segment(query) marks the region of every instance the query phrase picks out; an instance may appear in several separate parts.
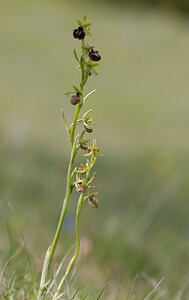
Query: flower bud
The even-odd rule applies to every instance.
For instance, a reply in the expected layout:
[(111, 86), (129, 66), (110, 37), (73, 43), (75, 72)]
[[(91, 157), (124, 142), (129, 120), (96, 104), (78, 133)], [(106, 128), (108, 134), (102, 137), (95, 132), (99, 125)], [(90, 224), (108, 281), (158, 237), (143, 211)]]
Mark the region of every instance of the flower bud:
[(78, 38), (78, 29), (74, 29), (73, 34), (74, 38)]
[(80, 92), (77, 92), (76, 95), (72, 95), (70, 102), (72, 105), (75, 105), (79, 103), (80, 101)]
[(94, 61), (98, 61), (101, 60), (101, 56), (99, 55), (98, 51), (93, 51), (95, 50), (91, 49), (89, 54), (89, 58)]
[(92, 196), (90, 197), (89, 198), (89, 202), (94, 208), (98, 208), (99, 204), (98, 206), (98, 200)]
[(92, 133), (93, 131), (92, 127), (86, 122), (84, 122), (84, 126), (85, 130), (89, 133)]
[(79, 26), (78, 29), (74, 29), (73, 34), (74, 38), (76, 38), (80, 39), (80, 40), (85, 38), (85, 34), (86, 35), (83, 27), (81, 26)]
[(81, 149), (86, 151), (86, 150), (89, 148), (81, 144), (80, 147)]
[(79, 26), (78, 29), (79, 32), (85, 31), (84, 30), (83, 26)]
[(85, 38), (85, 34), (84, 30), (82, 26), (79, 26), (78, 29), (78, 39), (84, 39)]
[(78, 39), (80, 39), (80, 40), (85, 38), (85, 33), (86, 32), (82, 31), (78, 33)]
[(82, 183), (78, 183), (77, 185), (76, 183), (76, 191), (79, 192), (84, 192), (84, 185)]

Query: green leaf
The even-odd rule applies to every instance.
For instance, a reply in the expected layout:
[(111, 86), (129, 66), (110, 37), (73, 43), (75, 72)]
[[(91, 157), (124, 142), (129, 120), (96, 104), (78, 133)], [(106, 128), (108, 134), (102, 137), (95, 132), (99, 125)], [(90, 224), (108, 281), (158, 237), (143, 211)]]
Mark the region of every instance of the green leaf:
[(82, 144), (85, 145), (89, 142), (90, 142), (90, 139), (86, 139), (88, 140), (82, 140)]
[(69, 137), (69, 130), (68, 126), (64, 113), (63, 109), (61, 109), (62, 117), (67, 131)]
[(76, 125), (82, 123), (83, 123), (83, 119), (78, 119), (76, 123)]
[(85, 33), (90, 36), (92, 36), (92, 35), (89, 30), (89, 27), (87, 30), (85, 27)]
[(92, 67), (96, 67), (99, 66), (99, 63), (92, 63)]
[(82, 130), (84, 131), (80, 134), (79, 141), (80, 142), (81, 142), (84, 136), (85, 132), (85, 130)]
[[(87, 183), (87, 187), (91, 184), (94, 179), (96, 172), (94, 172), (92, 176), (88, 182)], [(97, 192), (96, 194), (98, 194)]]
[(93, 111), (92, 110), (91, 108), (90, 110), (89, 110), (84, 114), (82, 119), (85, 120), (85, 119), (87, 115), (88, 114)]
[(83, 23), (87, 22), (87, 18), (85, 14), (83, 18)]
[[(84, 122), (83, 119), (79, 119), (76, 121), (76, 125), (80, 124)], [(73, 123), (72, 123), (69, 128), (69, 132), (70, 134), (73, 127)]]
[(69, 92), (65, 93), (66, 96), (70, 96), (74, 94), (74, 92)]
[(78, 19), (77, 21), (79, 26), (83, 25), (82, 24), (82, 22)]
[(79, 60), (75, 49), (72, 51), (74, 51), (74, 55), (77, 61), (79, 62)]
[(84, 156), (91, 156), (92, 154), (92, 152), (90, 152), (83, 155)]
[(84, 47), (80, 47), (84, 50), (88, 50), (89, 52), (89, 47), (86, 46), (82, 46)]
[(85, 85), (87, 81), (89, 74), (88, 69), (87, 72), (85, 72), (84, 76), (83, 85)]
[(93, 68), (91, 68), (91, 74), (95, 76), (99, 75), (98, 74), (97, 71)]
[(84, 71), (84, 60), (83, 56), (81, 56), (80, 61), (80, 66), (83, 73)]
[(90, 23), (83, 24), (83, 27), (86, 28), (90, 26), (91, 25), (93, 24), (91, 23)]
[(89, 51), (87, 50), (85, 50), (83, 54), (83, 56), (86, 62), (87, 57), (88, 59)]
[(96, 90), (94, 90), (89, 93), (84, 97), (83, 102), (85, 102), (88, 97), (93, 94)]
[(73, 87), (76, 93), (79, 92), (80, 92), (78, 88), (77, 87), (73, 85)]

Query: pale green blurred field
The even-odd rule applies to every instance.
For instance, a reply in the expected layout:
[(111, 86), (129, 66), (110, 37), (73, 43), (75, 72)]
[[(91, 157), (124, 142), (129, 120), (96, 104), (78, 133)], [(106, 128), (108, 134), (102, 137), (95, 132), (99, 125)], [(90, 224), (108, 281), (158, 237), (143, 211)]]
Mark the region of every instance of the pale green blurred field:
[[(1, 269), (6, 261), (22, 245), (22, 236), (19, 225), (23, 231), (34, 270), (40, 271), (45, 251), (52, 239), (65, 190), (65, 174), (68, 162), (69, 149), (60, 111), (62, 106), (70, 122), (75, 108), (69, 104), (69, 98), (63, 95), (72, 88), (72, 84), (79, 84), (79, 75), (73, 55), (73, 48), (79, 49), (79, 42), (73, 39), (71, 30), (76, 24), (76, 20), (86, 14), (93, 24), (91, 40), (102, 56), (102, 62), (98, 70), (99, 76), (91, 79), (86, 91), (96, 88), (97, 92), (89, 100), (86, 108), (93, 108), (96, 124), (94, 136), (106, 155), (98, 160), (96, 178), (95, 182), (99, 192), (100, 208), (95, 210), (85, 204), (81, 218), (80, 227), (81, 236), (85, 237), (88, 252), (79, 263), (74, 278), (74, 287), (82, 286), (85, 291), (90, 290), (95, 299), (105, 284), (109, 283), (104, 299), (109, 299), (120, 288), (120, 295), (118, 299), (126, 299), (137, 271), (140, 271), (133, 292), (137, 299), (143, 299), (153, 288), (152, 280), (157, 281), (166, 276), (154, 299), (187, 299), (188, 294), (187, 289), (179, 296), (188, 281), (189, 257), (188, 235), (189, 231), (189, 177), (188, 173), (189, 161), (189, 140), (188, 136), (189, 124), (189, 22), (180, 15), (169, 15), (157, 10), (141, 10), (122, 6), (91, 2), (40, 1), (8, 1), (2, 0), (0, 4), (0, 126), (0, 265)], [(75, 195), (70, 205), (63, 237), (57, 251), (57, 261), (61, 259), (68, 249), (74, 242), (74, 221), (73, 214), (76, 203)], [(17, 270), (19, 279), (30, 270), (23, 249), (8, 266), (7, 273)], [(16, 217), (9, 207), (9, 201), (16, 212)]]

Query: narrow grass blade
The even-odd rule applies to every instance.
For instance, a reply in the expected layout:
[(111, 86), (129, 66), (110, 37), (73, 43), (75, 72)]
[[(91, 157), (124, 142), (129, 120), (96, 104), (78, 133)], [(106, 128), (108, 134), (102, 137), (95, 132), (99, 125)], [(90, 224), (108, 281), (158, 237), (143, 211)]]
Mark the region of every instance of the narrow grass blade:
[(80, 287), (78, 287), (76, 291), (72, 297), (71, 300), (73, 300), (77, 294), (80, 289)]
[(102, 290), (96, 300), (99, 300), (106, 288), (108, 284), (109, 283), (107, 283)]
[(30, 267), (30, 269), (32, 269), (30, 256), (28, 250), (25, 238), (23, 231), (19, 222), (15, 211), (12, 206), (10, 202), (8, 202), (8, 204), (13, 214), (15, 215), (17, 224), (18, 227), (23, 241), (26, 255), (26, 257), (28, 261), (28, 263)]
[(68, 300), (71, 300), (71, 298), (69, 286), (67, 278), (66, 278), (67, 292), (68, 296)]
[(62, 260), (54, 276), (54, 278), (49, 288), (49, 290), (53, 290), (52, 289), (55, 283), (57, 278), (59, 275), (61, 270), (64, 263), (71, 251), (75, 246), (75, 243), (74, 243), (67, 252), (63, 259)]
[(10, 261), (14, 256), (15, 255), (12, 255), (5, 264), (2, 270), (0, 277), (0, 284), (2, 282), (3, 274), (7, 266)]
[(146, 300), (147, 300), (156, 290), (164, 279), (166, 277), (163, 277), (156, 285), (152, 291), (151, 290), (150, 294), (149, 294), (143, 299)]
[(133, 282), (129, 293), (128, 296), (127, 300), (130, 300), (132, 293), (134, 287), (139, 273), (139, 272), (138, 270), (136, 274)]

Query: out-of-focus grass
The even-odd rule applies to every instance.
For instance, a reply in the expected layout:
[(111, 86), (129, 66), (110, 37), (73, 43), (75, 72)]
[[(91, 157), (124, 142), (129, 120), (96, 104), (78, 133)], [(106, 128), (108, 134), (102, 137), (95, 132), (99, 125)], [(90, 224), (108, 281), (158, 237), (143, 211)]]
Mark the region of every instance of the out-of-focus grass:
[[(87, 107), (93, 107), (96, 123), (95, 135), (99, 145), (103, 146), (106, 156), (98, 161), (97, 168), (96, 185), (99, 191), (100, 209), (95, 211), (86, 205), (83, 210), (80, 225), (81, 236), (86, 236), (84, 256), (80, 263), (76, 273), (75, 285), (86, 285), (86, 280), (99, 290), (110, 280), (109, 289), (116, 289), (122, 283), (122, 288), (127, 294), (138, 270), (140, 271), (133, 293), (139, 296), (148, 294), (151, 289), (150, 281), (153, 277), (157, 282), (165, 275), (160, 297), (174, 297), (184, 287), (188, 272), (188, 231), (189, 227), (188, 216), (189, 211), (188, 198), (188, 151), (189, 147), (188, 130), (189, 89), (188, 85), (189, 69), (189, 22), (178, 16), (171, 16), (155, 11), (140, 11), (123, 7), (112, 7), (102, 3), (82, 3), (59, 1), (38, 1), (26, 2), (21, 0), (17, 2), (11, 1), (1, 1), (0, 18), (0, 37), (1, 41), (0, 60), (0, 147), (1, 155), (0, 192), (0, 241), (1, 267), (23, 242), (19, 227), (23, 230), (33, 264), (40, 270), (44, 253), (52, 238), (57, 222), (65, 187), (65, 175), (68, 159), (68, 145), (59, 108), (63, 106), (70, 121), (74, 109), (70, 104), (64, 93), (70, 90), (73, 83), (77, 84), (79, 75), (76, 70), (72, 50), (79, 47), (79, 42), (73, 39), (70, 29), (74, 27), (75, 20), (85, 14), (94, 23), (92, 42), (103, 57), (98, 78), (91, 78), (87, 91), (96, 87), (97, 91), (89, 100)], [(62, 258), (74, 240), (74, 221), (73, 214), (76, 203), (76, 196), (71, 202), (62, 238), (57, 251), (57, 260)], [(23, 251), (8, 264), (10, 269), (29, 271)], [(16, 211), (16, 216), (9, 210), (8, 201)]]

